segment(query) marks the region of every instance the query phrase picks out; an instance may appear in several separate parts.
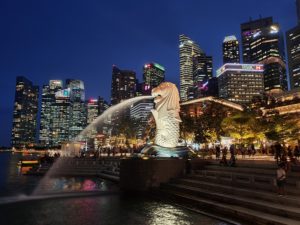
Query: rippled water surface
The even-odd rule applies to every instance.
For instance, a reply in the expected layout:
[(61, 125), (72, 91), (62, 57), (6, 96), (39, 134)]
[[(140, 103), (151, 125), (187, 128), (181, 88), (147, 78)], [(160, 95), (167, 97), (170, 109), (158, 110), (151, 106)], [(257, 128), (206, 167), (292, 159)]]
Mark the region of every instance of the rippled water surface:
[(5, 205), (0, 206), (0, 212), (1, 224), (20, 225), (18, 224), (29, 225), (35, 224), (60, 225), (95, 225), (102, 224), (106, 225), (110, 224), (133, 225), (143, 224), (150, 225), (159, 224), (163, 225), (174, 224), (186, 225), (191, 224), (204, 224), (217, 225), (226, 224), (219, 221), (179, 207), (157, 201), (151, 200), (144, 197), (127, 197), (116, 195), (107, 195), (105, 196), (63, 199), (56, 199), (18, 203)]
[[(194, 224), (201, 225), (222, 225), (227, 224), (222, 222), (198, 213), (193, 212), (175, 205), (139, 196), (126, 196), (113, 191), (119, 188), (112, 183), (95, 178), (65, 178), (53, 179), (48, 185), (56, 192), (68, 192), (79, 191), (83, 192), (96, 190), (102, 192), (94, 196), (42, 199), (31, 201), (30, 197), (22, 197), (22, 193), (28, 195), (33, 191), (40, 179), (39, 177), (33, 177), (21, 175), (18, 171), (17, 164), (19, 156), (8, 153), (0, 153), (0, 200), (12, 196), (9, 204), (0, 204), (0, 224), (3, 225), (101, 225), (137, 225), (143, 224), (148, 225), (156, 224), (167, 225), (175, 224), (184, 225)], [(19, 197), (14, 197), (21, 195), (21, 201), (18, 201)]]

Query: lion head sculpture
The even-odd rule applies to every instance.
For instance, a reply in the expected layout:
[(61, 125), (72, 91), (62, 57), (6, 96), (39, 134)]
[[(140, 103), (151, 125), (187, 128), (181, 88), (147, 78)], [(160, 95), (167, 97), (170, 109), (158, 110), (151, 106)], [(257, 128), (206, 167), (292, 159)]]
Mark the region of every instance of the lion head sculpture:
[(162, 83), (157, 87), (152, 90), (152, 96), (154, 97), (155, 107), (155, 108), (159, 113), (158, 115), (160, 118), (166, 116), (169, 111), (173, 111), (176, 115), (176, 120), (177, 118), (180, 122), (181, 121), (179, 115), (180, 106), (179, 102), (180, 100), (178, 90), (175, 84), (169, 82), (166, 82)]
[(164, 82), (157, 87), (152, 90), (152, 96), (154, 97), (155, 109), (151, 111), (155, 119), (156, 125), (156, 129), (155, 144), (163, 147), (172, 148), (176, 147), (178, 143), (179, 133), (179, 124), (181, 121), (179, 114), (180, 107), (179, 102), (179, 95), (178, 90), (175, 84), (168, 82)]

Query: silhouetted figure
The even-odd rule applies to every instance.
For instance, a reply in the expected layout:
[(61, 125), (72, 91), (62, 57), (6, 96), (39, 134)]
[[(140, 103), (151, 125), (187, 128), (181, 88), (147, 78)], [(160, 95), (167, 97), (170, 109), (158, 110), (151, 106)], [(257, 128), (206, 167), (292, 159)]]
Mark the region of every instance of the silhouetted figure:
[(220, 165), (228, 166), (226, 165), (228, 165), (226, 157), (227, 155), (227, 147), (225, 147), (222, 151), (222, 159), (220, 161)]
[(220, 158), (220, 156), (221, 150), (219, 146), (216, 146), (216, 159), (219, 160)]

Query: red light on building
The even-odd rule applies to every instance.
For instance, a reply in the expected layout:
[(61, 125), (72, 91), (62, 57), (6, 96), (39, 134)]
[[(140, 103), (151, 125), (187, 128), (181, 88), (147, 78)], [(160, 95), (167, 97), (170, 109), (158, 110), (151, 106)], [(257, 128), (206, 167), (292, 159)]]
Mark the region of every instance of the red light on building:
[(255, 69), (258, 70), (262, 70), (262, 66), (256, 66)]

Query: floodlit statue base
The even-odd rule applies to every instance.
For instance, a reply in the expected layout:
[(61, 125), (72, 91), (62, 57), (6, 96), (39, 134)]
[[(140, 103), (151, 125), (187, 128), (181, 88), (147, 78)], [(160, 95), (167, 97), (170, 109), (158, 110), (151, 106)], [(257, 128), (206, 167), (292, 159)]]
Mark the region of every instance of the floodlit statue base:
[(184, 146), (180, 146), (171, 148), (163, 147), (156, 145), (147, 145), (149, 146), (145, 146), (141, 152), (142, 157), (143, 156), (156, 157), (171, 157), (182, 158), (186, 158), (190, 155), (188, 154), (193, 152), (191, 150), (189, 147)]

